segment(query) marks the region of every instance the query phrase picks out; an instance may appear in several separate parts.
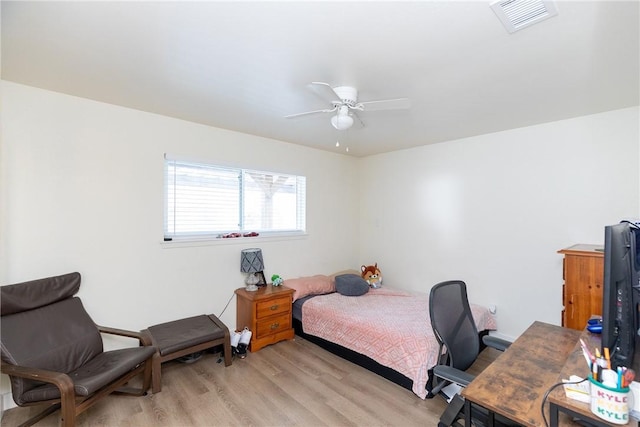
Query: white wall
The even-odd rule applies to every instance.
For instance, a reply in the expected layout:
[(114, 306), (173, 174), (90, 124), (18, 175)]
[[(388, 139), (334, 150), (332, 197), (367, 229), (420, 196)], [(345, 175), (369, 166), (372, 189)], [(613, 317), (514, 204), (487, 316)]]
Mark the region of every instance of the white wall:
[(498, 306), (499, 334), (515, 338), (536, 319), (560, 325), (562, 277), (562, 258), (556, 250), (578, 243), (603, 244), (603, 225), (617, 222), (624, 217), (639, 217), (639, 111), (637, 107), (384, 154), (362, 159), (360, 167), (368, 173), (361, 175), (360, 214), (360, 251), (363, 258), (379, 264), (386, 283), (426, 291), (436, 282), (459, 278), (467, 282), (471, 301)]
[[(3, 81), (2, 107), (3, 118), (1, 162), (3, 207), (0, 242), (5, 255), (0, 283), (12, 283), (74, 271), (82, 272), (83, 282), (79, 294), (92, 317), (100, 324), (138, 330), (156, 323), (196, 314), (221, 313), (236, 288), (244, 286), (239, 266), (241, 248), (262, 247), (267, 276), (277, 273), (286, 278), (308, 274), (328, 273), (358, 266), (356, 247), (356, 161), (351, 157), (219, 129)], [(290, 240), (248, 239), (241, 241), (225, 240), (209, 246), (169, 248), (163, 244), (163, 157), (164, 153), (217, 163), (305, 175), (307, 179), (307, 237)], [(231, 328), (235, 327), (235, 298), (221, 318)]]
[[(277, 273), (286, 278), (310, 274), (329, 273), (357, 266), (357, 186), (356, 161), (350, 157), (210, 127), (2, 81), (2, 135), (0, 149), (0, 283), (7, 284), (76, 271), (81, 272), (83, 279), (79, 295), (97, 324), (139, 330), (156, 323), (204, 313), (220, 314), (227, 303), (231, 302), (221, 318), (231, 329), (236, 327), (234, 289), (245, 285), (239, 269), (241, 249), (256, 246), (263, 249), (267, 276)], [(255, 239), (241, 241), (224, 241), (208, 246), (179, 247), (163, 244), (163, 157), (164, 153), (223, 164), (303, 175), (307, 177), (307, 237), (289, 240)], [(1, 375), (0, 410), (13, 406), (7, 376)], [(122, 342), (106, 341), (107, 348), (122, 346)]]

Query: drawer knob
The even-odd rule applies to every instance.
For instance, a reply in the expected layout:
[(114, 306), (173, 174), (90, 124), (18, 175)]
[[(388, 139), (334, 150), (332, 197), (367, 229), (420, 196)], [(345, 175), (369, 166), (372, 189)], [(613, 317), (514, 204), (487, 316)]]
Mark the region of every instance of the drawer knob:
[(271, 306), (270, 309), (270, 310), (274, 311), (278, 309), (279, 305), (275, 304)]
[(279, 323), (275, 323), (270, 326), (271, 330), (274, 330), (279, 328)]

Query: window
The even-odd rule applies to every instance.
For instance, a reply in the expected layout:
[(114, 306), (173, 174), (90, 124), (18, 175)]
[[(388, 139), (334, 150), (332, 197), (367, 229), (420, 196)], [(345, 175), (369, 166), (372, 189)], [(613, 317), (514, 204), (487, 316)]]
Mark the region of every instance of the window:
[(165, 238), (188, 237), (219, 237), (224, 234), (234, 232), (244, 233), (257, 232), (261, 235), (305, 231), (305, 209), (306, 177), (270, 172), (228, 168), (213, 165), (171, 160), (165, 160), (165, 215), (164, 228)]

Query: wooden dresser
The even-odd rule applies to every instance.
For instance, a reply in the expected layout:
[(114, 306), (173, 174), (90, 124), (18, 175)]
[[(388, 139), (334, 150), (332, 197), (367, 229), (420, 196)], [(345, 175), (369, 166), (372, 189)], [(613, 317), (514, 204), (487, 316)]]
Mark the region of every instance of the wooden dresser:
[(292, 302), (294, 290), (283, 286), (274, 287), (269, 284), (256, 291), (250, 292), (241, 287), (235, 291), (237, 298), (237, 330), (240, 331), (247, 326), (252, 332), (251, 342), (248, 349), (253, 352), (258, 351), (263, 347), (284, 340), (293, 339), (294, 333), (292, 326)]
[(593, 315), (602, 315), (604, 265), (604, 254), (602, 245), (577, 244), (557, 252), (564, 255), (563, 266), (563, 276), (564, 282), (562, 295), (563, 301), (562, 326), (573, 329), (580, 330), (584, 329), (589, 318)]

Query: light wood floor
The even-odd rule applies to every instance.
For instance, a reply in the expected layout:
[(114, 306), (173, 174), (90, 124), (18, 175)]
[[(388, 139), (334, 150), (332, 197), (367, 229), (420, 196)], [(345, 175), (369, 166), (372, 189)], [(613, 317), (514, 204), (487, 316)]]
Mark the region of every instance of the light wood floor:
[[(441, 397), (423, 400), (408, 390), (332, 354), (297, 336), (294, 340), (271, 345), (242, 359), (234, 359), (232, 366), (225, 368), (224, 363), (218, 363), (219, 355), (209, 353), (195, 363), (170, 362), (163, 364), (163, 387), (161, 393), (140, 397), (116, 395), (108, 396), (77, 418), (78, 426), (435, 426), (446, 405)], [(37, 412), (36, 408), (16, 408), (5, 411), (1, 426), (16, 426)], [(480, 370), (496, 357), (497, 352), (488, 348), (480, 357), (474, 369)], [(37, 426), (58, 426), (59, 411), (42, 420)]]

